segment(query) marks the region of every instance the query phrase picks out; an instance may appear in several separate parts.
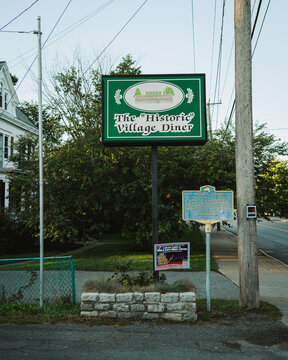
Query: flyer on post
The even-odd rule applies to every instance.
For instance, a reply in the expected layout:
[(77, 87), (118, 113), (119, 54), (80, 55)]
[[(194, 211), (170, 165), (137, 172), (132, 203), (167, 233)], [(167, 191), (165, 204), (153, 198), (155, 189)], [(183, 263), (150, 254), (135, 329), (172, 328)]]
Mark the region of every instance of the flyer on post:
[(160, 270), (175, 269), (190, 269), (190, 242), (184, 242), (182, 243), (174, 243), (154, 244), (154, 271)]

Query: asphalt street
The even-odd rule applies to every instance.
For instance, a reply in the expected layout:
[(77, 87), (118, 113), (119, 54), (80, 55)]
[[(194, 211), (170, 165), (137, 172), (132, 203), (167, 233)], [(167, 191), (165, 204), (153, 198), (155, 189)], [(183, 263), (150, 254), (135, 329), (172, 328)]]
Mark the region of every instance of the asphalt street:
[(49, 325), (0, 325), (0, 358), (4, 360), (21, 360), (25, 359), (38, 360), (82, 359), (117, 360), (155, 360), (195, 359), (202, 360), (241, 360), (245, 359), (262, 360), (283, 360), (288, 358), (288, 330), (280, 321), (261, 318), (248, 318), (244, 319), (228, 319), (217, 321), (209, 325), (159, 324), (147, 322), (138, 322), (132, 325), (118, 326), (92, 326), (67, 324)]
[[(283, 262), (284, 264), (288, 265), (288, 222), (268, 221), (264, 219), (260, 219), (257, 223), (257, 228), (258, 248), (263, 251), (270, 256)], [(224, 228), (237, 236), (237, 221), (235, 220), (229, 223), (230, 226), (224, 226)]]

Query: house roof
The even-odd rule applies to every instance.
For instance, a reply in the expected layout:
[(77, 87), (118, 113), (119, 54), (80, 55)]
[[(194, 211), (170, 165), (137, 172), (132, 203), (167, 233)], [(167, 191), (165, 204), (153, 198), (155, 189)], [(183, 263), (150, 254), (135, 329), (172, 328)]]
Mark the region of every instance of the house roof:
[(13, 118), (18, 120), (18, 127), (22, 123), (25, 128), (27, 128), (27, 125), (32, 128), (37, 129), (37, 127), (29, 117), (18, 107), (19, 101), (16, 93), (15, 92), (14, 87), (8, 67), (6, 61), (0, 61), (0, 72), (2, 69), (7, 83), (7, 85), (10, 89), (10, 94), (13, 94), (13, 106), (15, 107), (15, 111), (14, 115), (9, 115), (8, 116), (7, 111), (5, 115), (13, 122)]
[(18, 120), (22, 121), (22, 122), (34, 127), (37, 128), (37, 127), (31, 120), (20, 108), (16, 107), (16, 116)]

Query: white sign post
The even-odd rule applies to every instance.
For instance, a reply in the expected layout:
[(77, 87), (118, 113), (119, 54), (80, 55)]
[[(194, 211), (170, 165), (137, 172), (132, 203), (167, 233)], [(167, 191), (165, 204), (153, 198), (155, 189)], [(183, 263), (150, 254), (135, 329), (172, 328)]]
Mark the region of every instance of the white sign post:
[(206, 306), (208, 313), (211, 309), (210, 290), (210, 236), (212, 224), (226, 220), (233, 220), (234, 207), (233, 196), (233, 191), (216, 191), (215, 187), (207, 185), (200, 188), (200, 191), (183, 191), (182, 196), (182, 219), (188, 221), (194, 221), (205, 224), (206, 244)]

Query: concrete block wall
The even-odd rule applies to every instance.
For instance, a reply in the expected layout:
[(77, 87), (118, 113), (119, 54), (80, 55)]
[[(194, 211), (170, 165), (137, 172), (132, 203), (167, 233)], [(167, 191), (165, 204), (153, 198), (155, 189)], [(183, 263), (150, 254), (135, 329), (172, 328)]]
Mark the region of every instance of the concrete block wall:
[(196, 297), (195, 292), (174, 292), (161, 294), (160, 292), (150, 292), (104, 293), (94, 292), (92, 293), (82, 293), (81, 298), (81, 316), (92, 318), (90, 317), (105, 318), (103, 317), (118, 319), (125, 318), (164, 319), (176, 321), (188, 320), (197, 321), (196, 304)]

